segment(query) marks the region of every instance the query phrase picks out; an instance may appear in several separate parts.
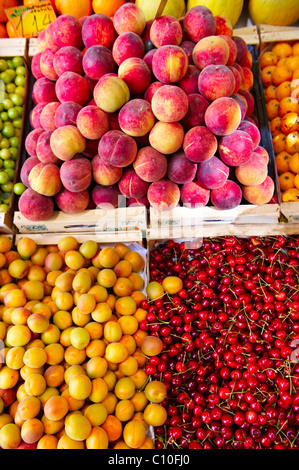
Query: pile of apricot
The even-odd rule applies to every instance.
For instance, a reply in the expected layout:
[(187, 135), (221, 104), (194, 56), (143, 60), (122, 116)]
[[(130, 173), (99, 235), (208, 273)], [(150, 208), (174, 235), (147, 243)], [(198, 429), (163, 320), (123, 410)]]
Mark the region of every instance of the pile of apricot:
[(137, 250), (133, 251), (125, 244), (119, 243), (101, 248), (95, 241), (90, 240), (79, 243), (75, 237), (68, 235), (62, 237), (57, 244), (38, 246), (32, 238), (24, 236), (13, 246), (11, 238), (0, 234), (0, 345), (0, 415), (0, 447), (4, 449), (24, 448), (51, 449), (104, 449), (153, 448), (153, 442), (150, 434), (151, 426), (163, 425), (166, 419), (166, 412), (161, 403), (166, 395), (166, 387), (159, 381), (148, 382), (148, 377), (144, 370), (148, 355), (159, 353), (159, 344), (154, 346), (146, 339), (148, 333), (138, 327), (148, 313), (139, 306), (146, 298), (144, 292), (144, 279), (145, 259)]
[(279, 178), (279, 183), (282, 195), (283, 202), (291, 202), (299, 200), (299, 88), (299, 41), (292, 43), (281, 41), (274, 44), (271, 50), (268, 50), (261, 55), (260, 60), (261, 76), (264, 87), (264, 94), (275, 156), (275, 160)]

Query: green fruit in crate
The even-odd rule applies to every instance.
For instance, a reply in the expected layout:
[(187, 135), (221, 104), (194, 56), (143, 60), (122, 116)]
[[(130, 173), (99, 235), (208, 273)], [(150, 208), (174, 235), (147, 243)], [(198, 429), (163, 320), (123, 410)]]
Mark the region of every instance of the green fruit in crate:
[(14, 184), (16, 161), (18, 157), (18, 152), (22, 125), (23, 107), (25, 99), (26, 69), (23, 57), (14, 57), (10, 59), (0, 59), (0, 90), (0, 187), (0, 212), (6, 212), (10, 204), (12, 193), (19, 195), (24, 191), (22, 183), (18, 183)]

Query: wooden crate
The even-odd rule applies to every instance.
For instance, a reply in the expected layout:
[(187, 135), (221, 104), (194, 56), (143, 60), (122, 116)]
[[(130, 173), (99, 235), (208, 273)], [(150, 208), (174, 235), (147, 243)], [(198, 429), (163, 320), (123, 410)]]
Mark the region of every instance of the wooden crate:
[[(26, 38), (2, 38), (0, 41), (0, 58), (10, 58), (18, 56), (25, 58), (26, 76), (26, 95), (23, 108), (23, 116), (18, 157), (16, 162), (14, 183), (18, 182), (21, 158), (23, 139), (26, 116), (28, 93), (29, 71), (26, 59), (27, 55), (27, 48), (28, 44)], [(16, 228), (13, 222), (13, 217), (16, 197), (14, 193), (12, 193), (11, 201), (7, 211), (3, 213), (0, 213), (0, 232), (8, 234), (9, 233), (16, 233)]]
[(14, 223), (20, 233), (25, 233), (30, 234), (39, 233), (47, 236), (58, 233), (76, 233), (85, 232), (91, 235), (99, 237), (103, 240), (109, 241), (110, 236), (121, 241), (141, 241), (146, 237), (147, 221), (147, 213), (145, 207), (129, 207), (127, 208), (120, 208), (113, 210), (103, 210), (101, 209), (89, 210), (74, 215), (66, 214), (60, 211), (55, 211), (50, 218), (44, 221), (34, 222), (27, 219), (17, 210), (14, 215)]
[(233, 36), (237, 36), (243, 38), (247, 45), (259, 46), (260, 42), (258, 27), (255, 25), (246, 27), (239, 28), (235, 28), (233, 31)]

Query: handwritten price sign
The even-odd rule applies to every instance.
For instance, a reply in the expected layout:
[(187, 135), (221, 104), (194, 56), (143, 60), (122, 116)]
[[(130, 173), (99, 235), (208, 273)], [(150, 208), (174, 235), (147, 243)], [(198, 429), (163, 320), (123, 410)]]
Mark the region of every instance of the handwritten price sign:
[(33, 37), (37, 37), (39, 33), (43, 30), (52, 22), (56, 19), (56, 15), (50, 2), (48, 1), (40, 1), (35, 5), (30, 8), (25, 6), (21, 6), (10, 8), (5, 10), (6, 15), (8, 19), (12, 24), (17, 34), (21, 37), (29, 38)]

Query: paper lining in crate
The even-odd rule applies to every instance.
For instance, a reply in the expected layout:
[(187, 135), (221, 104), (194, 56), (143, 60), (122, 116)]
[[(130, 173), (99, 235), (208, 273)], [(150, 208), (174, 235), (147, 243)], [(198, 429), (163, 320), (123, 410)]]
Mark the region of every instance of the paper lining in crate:
[(42, 233), (91, 232), (95, 232), (97, 236), (101, 233), (107, 238), (107, 235), (124, 239), (125, 240), (141, 240), (146, 236), (147, 222), (147, 214), (145, 206), (136, 207), (133, 206), (129, 207), (122, 207), (108, 210), (100, 209), (87, 210), (77, 214), (67, 214), (56, 210), (48, 220), (35, 222), (25, 218), (18, 210), (14, 214), (14, 223), (20, 233)]
[[(26, 38), (0, 38), (0, 58), (10, 58), (19, 56), (25, 58), (25, 66), (27, 66), (26, 60), (27, 52), (27, 42)], [(13, 215), (15, 203), (15, 196), (13, 192), (11, 194), (11, 201), (7, 211), (0, 213), (0, 233), (15, 233), (16, 229), (13, 223)], [(29, 72), (27, 67), (26, 70), (26, 82), (25, 89), (26, 95), (23, 108), (23, 115), (19, 149), (17, 160), (16, 162), (14, 183), (18, 182), (18, 176), (21, 157), (21, 152), (24, 129), (25, 118), (26, 116), (26, 105), (28, 93)]]
[[(260, 56), (267, 51), (270, 51), (275, 43), (283, 41), (290, 42), (290, 43), (294, 42), (299, 41), (299, 27), (293, 26), (281, 26), (259, 25), (260, 47)], [(275, 164), (276, 177), (277, 183), (277, 189), (279, 202), (281, 213), (289, 223), (295, 223), (295, 224), (299, 222), (299, 202), (283, 202), (279, 186), (277, 169)]]

